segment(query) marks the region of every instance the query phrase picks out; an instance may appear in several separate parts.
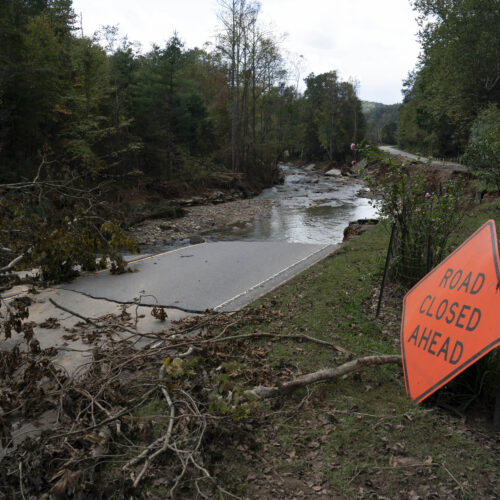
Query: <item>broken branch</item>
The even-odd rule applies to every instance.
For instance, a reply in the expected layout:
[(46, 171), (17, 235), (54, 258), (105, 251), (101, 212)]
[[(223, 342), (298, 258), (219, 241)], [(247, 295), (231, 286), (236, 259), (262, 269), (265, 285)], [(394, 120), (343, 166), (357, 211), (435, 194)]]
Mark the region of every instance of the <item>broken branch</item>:
[(347, 355), (351, 353), (344, 348), (336, 344), (318, 339), (307, 335), (298, 335), (294, 334), (288, 335), (283, 335), (259, 332), (256, 333), (239, 335), (227, 337), (218, 337), (211, 339), (199, 340), (193, 339), (189, 342), (184, 342), (176, 345), (166, 346), (170, 349), (187, 346), (193, 344), (207, 344), (224, 342), (236, 340), (245, 340), (257, 338), (267, 338), (285, 340), (304, 340), (321, 345), (327, 346), (332, 348)]
[[(142, 459), (146, 458), (144, 465), (140, 472), (133, 482), (133, 487), (136, 488), (150, 465), (156, 456), (166, 451), (169, 446), (170, 440), (172, 433), (175, 417), (175, 407), (166, 388), (162, 384), (161, 389), (166, 400), (170, 410), (170, 416), (167, 431), (164, 435), (152, 443), (139, 455), (127, 463), (121, 470), (125, 470), (129, 467), (139, 463)], [(160, 380), (163, 380), (165, 375), (165, 365), (162, 365), (160, 369), (159, 376)], [(150, 455), (153, 450), (160, 445), (161, 444), (160, 448)]]
[(5, 272), (11, 269), (20, 261), (24, 258), (24, 253), (15, 258), (8, 264), (0, 269), (0, 272)]
[(58, 304), (50, 297), (49, 300), (55, 307), (83, 320), (87, 323), (97, 328), (114, 327), (118, 328), (131, 334), (135, 336), (146, 336), (148, 335), (143, 335), (138, 332), (118, 323), (107, 324), (105, 323), (101, 326), (89, 318), (69, 309)]
[(94, 327), (99, 328), (99, 325), (89, 318), (84, 316), (58, 304), (51, 298), (49, 298), (49, 302), (55, 306), (55, 307), (81, 319), (89, 324), (93, 325)]
[(245, 391), (245, 395), (253, 397), (257, 399), (264, 399), (274, 397), (282, 393), (289, 391), (321, 381), (332, 380), (340, 377), (344, 375), (358, 370), (366, 366), (388, 364), (392, 363), (401, 364), (401, 356), (397, 355), (385, 355), (381, 356), (370, 356), (353, 360), (343, 364), (338, 367), (321, 370), (298, 377), (279, 386), (272, 387), (258, 386), (250, 390)]

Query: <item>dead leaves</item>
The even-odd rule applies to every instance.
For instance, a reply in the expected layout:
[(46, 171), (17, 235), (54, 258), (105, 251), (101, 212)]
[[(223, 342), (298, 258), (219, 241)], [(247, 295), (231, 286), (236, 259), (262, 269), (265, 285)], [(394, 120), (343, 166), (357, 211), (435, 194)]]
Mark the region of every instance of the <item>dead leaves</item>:
[[(34, 328), (37, 324), (33, 322), (27, 322), (22, 325), (22, 331), (25, 339), (29, 344), (34, 340)], [(30, 349), (31, 349), (31, 345), (30, 344)]]
[(0, 351), (0, 378), (4, 380), (10, 377), (18, 368), (24, 356), (24, 353), (21, 353), (18, 347), (16, 347), (10, 351)]
[(37, 339), (31, 338), (29, 342), (29, 349), (31, 354), (35, 355), (40, 353), (41, 352), (40, 345), (39, 341)]
[(166, 314), (165, 308), (159, 306), (155, 306), (151, 311), (151, 315), (155, 318), (162, 322), (165, 321), (168, 317), (167, 312)]
[(182, 359), (175, 357), (168, 357), (162, 362), (165, 367), (165, 372), (174, 378), (180, 377), (184, 374), (183, 361)]
[(66, 498), (73, 495), (77, 488), (79, 483), (79, 476), (76, 472), (66, 469), (62, 469), (54, 475), (50, 481), (51, 483), (56, 482), (52, 487), (50, 491), (51, 494), (58, 496), (62, 498)]
[[(0, 325), (2, 327), (6, 339), (11, 338), (12, 332), (13, 330), (20, 334), (23, 330), (23, 320), (29, 317), (29, 305), (31, 305), (31, 299), (24, 295), (23, 297), (17, 298), (6, 304), (7, 311), (5, 320)], [(33, 337), (29, 337), (32, 331), (28, 325), (25, 336), (28, 341)]]
[(55, 329), (60, 327), (60, 323), (57, 319), (53, 317), (50, 317), (46, 319), (46, 320), (39, 324), (40, 327), (46, 329)]

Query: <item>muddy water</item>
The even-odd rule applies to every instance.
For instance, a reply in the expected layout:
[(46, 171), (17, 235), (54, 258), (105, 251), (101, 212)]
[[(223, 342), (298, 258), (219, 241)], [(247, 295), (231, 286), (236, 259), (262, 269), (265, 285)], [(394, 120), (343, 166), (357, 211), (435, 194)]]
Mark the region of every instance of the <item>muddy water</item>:
[(330, 177), (308, 172), (292, 166), (282, 166), (285, 177), (284, 185), (279, 185), (265, 190), (260, 197), (275, 201), (269, 216), (258, 219), (253, 224), (239, 231), (230, 230), (219, 232), (215, 236), (221, 239), (231, 239), (261, 241), (284, 241), (301, 243), (330, 244), (342, 242), (343, 232), (350, 221), (365, 218), (375, 218), (375, 210), (370, 204), (370, 200), (362, 196), (363, 186), (359, 183), (350, 179)]

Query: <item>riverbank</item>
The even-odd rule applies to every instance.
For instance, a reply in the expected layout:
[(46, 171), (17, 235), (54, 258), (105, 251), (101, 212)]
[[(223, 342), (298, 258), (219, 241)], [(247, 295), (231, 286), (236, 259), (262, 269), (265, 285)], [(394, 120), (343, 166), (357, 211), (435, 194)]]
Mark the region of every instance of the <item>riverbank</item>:
[(148, 219), (128, 229), (128, 234), (134, 238), (138, 244), (146, 246), (169, 246), (186, 242), (194, 238), (199, 242), (202, 235), (224, 229), (237, 232), (246, 226), (252, 226), (254, 219), (268, 216), (274, 201), (261, 198), (247, 198), (215, 204), (198, 205), (186, 208), (186, 215), (176, 219)]
[(203, 198), (184, 200), (189, 202), (182, 205), (185, 215), (177, 218), (153, 217), (143, 220), (129, 228), (128, 233), (141, 245), (152, 247), (164, 247), (202, 241), (203, 237), (209, 240), (224, 239), (278, 240), (302, 243), (337, 243), (341, 241), (344, 228), (353, 220), (374, 217), (374, 211), (367, 198), (367, 190), (358, 179), (352, 176), (344, 176), (338, 171), (334, 174), (326, 175), (321, 166), (309, 164), (300, 166), (296, 165), (283, 165), (281, 171), (284, 177), (284, 182), (264, 190), (257, 196), (242, 199), (213, 201), (211, 196)]

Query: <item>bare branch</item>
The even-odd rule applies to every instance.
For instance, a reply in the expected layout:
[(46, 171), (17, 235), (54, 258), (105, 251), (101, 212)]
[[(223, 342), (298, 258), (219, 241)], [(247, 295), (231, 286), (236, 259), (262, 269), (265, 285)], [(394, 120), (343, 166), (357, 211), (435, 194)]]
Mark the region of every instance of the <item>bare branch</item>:
[(2, 273), (8, 271), (13, 268), (16, 264), (24, 258), (25, 254), (23, 253), (15, 258), (8, 264), (0, 269), (0, 273)]
[(318, 339), (307, 335), (297, 335), (293, 334), (289, 335), (285, 335), (257, 332), (258, 333), (247, 334), (225, 337), (218, 337), (204, 340), (192, 339), (188, 342), (168, 346), (169, 349), (187, 346), (193, 344), (205, 344), (220, 343), (222, 342), (244, 340), (259, 338), (268, 338), (278, 340), (288, 340), (307, 341), (332, 348), (346, 355), (350, 354), (350, 352), (344, 348), (336, 344)]
[(338, 367), (320, 370), (319, 371), (307, 374), (287, 382), (279, 386), (275, 387), (258, 386), (250, 390), (245, 391), (245, 395), (260, 399), (264, 399), (274, 397), (282, 393), (315, 383), (321, 381), (332, 380), (352, 372), (357, 371), (366, 366), (387, 364), (392, 363), (401, 364), (401, 356), (397, 355), (385, 355), (381, 356), (370, 356), (353, 360), (346, 363)]
[(49, 298), (49, 302), (55, 306), (55, 307), (64, 311), (72, 315), (81, 319), (99, 329), (99, 325), (89, 318), (81, 315), (78, 313), (60, 305), (57, 303), (51, 298)]
[[(154, 459), (154, 458), (168, 449), (175, 419), (175, 408), (168, 392), (166, 388), (162, 385), (161, 388), (163, 394), (166, 400), (170, 410), (169, 424), (166, 433), (152, 443), (139, 455), (128, 462), (121, 470), (125, 470), (146, 458), (144, 465), (137, 477), (134, 479), (133, 487), (136, 488), (150, 465)], [(160, 380), (163, 380), (165, 376), (165, 365), (162, 364), (159, 374)], [(151, 452), (160, 445), (161, 443), (161, 447), (153, 453)]]

